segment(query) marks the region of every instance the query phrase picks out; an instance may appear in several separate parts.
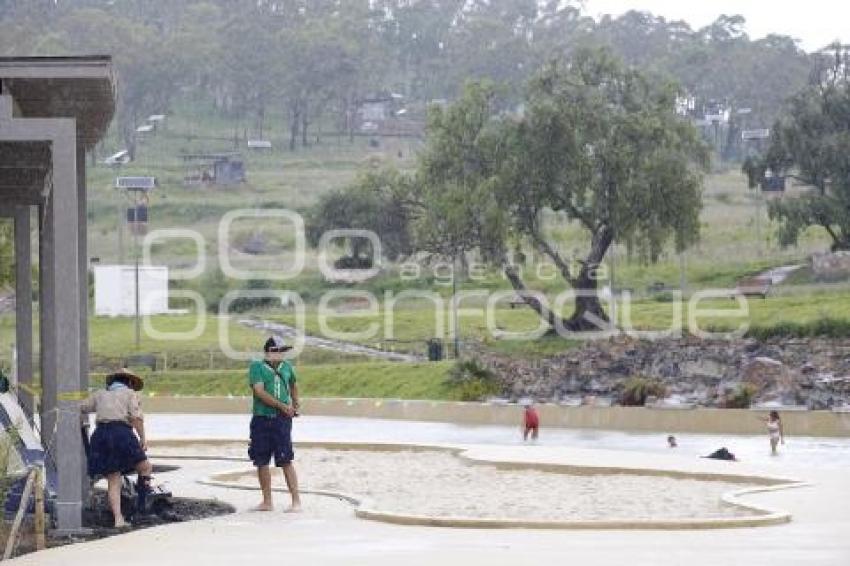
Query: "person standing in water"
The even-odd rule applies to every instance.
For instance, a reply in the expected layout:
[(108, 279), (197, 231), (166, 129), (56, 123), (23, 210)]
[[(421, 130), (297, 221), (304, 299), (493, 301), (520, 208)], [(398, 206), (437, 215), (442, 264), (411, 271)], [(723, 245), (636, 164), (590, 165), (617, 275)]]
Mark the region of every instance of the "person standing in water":
[(772, 455), (777, 455), (778, 453), (777, 447), (780, 443), (784, 445), (784, 433), (781, 419), (777, 411), (771, 410), (768, 417), (761, 419), (766, 423), (769, 436)]
[(529, 403), (525, 408), (523, 418), (523, 440), (527, 441), (530, 434), (532, 440), (538, 440), (539, 430), (539, 424), (540, 422), (539, 415), (533, 404)]
[(271, 483), (270, 462), (273, 455), (276, 468), (281, 468), (291, 499), (291, 505), (286, 512), (297, 512), (302, 510), (296, 472), (293, 464), (294, 454), (291, 438), (292, 420), (297, 414), (299, 403), (295, 372), (290, 363), (282, 358), (285, 351), (292, 350), (278, 336), (271, 336), (264, 345), (264, 359), (253, 361), (249, 368), (248, 376), (253, 395), (253, 404), (248, 455), (257, 469), (258, 479), (262, 494), (262, 503), (256, 507), (257, 511), (273, 511)]

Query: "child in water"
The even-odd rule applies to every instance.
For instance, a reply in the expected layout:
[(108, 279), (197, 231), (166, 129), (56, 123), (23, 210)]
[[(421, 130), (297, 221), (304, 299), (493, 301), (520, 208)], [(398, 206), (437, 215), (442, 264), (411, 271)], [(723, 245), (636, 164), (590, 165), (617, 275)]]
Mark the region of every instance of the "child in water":
[(530, 434), (532, 439), (537, 441), (539, 433), (539, 416), (533, 404), (529, 403), (525, 408), (523, 419), (523, 440), (527, 441)]
[(766, 424), (770, 442), (771, 452), (774, 456), (778, 454), (777, 448), (780, 443), (784, 445), (784, 432), (781, 419), (778, 412), (772, 409), (767, 417), (762, 419)]

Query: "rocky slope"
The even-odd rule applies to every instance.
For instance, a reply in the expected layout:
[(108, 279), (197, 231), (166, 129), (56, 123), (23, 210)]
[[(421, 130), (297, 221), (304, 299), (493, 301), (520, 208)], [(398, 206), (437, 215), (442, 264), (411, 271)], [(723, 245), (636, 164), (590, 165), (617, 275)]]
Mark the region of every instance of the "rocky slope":
[(723, 406), (730, 395), (740, 388), (741, 384), (751, 384), (755, 403), (773, 402), (785, 405), (804, 405), (816, 410), (850, 405), (850, 340), (808, 339), (788, 339), (763, 342), (752, 339), (733, 341), (706, 341), (691, 337), (674, 340), (648, 341), (619, 337), (608, 340), (592, 341), (553, 357), (537, 360), (522, 360), (481, 353), (482, 361), (496, 373), (509, 397), (527, 396), (539, 399), (560, 401), (567, 398), (592, 396), (612, 398), (616, 402), (625, 382), (635, 376), (658, 379), (665, 384), (668, 398), (708, 406)]

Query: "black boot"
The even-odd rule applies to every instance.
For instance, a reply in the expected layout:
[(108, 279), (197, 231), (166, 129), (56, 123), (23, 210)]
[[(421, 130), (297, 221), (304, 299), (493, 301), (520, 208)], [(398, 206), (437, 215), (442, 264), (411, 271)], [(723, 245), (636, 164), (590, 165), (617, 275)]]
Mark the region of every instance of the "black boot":
[(145, 476), (139, 475), (136, 483), (137, 501), (136, 507), (138, 515), (143, 515), (147, 514), (146, 505), (147, 496), (151, 489), (150, 487), (151, 481), (151, 476)]

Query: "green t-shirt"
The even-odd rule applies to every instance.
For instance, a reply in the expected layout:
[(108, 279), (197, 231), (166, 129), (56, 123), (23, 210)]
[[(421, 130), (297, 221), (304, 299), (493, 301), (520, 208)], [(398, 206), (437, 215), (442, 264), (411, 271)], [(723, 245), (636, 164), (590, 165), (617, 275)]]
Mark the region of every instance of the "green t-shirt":
[[(249, 383), (253, 392), (253, 386), (258, 383), (263, 383), (265, 391), (284, 404), (291, 404), (291, 385), (296, 382), (296, 376), (293, 368), (287, 360), (282, 361), (276, 370), (263, 360), (256, 360), (251, 362), (249, 369)], [(266, 404), (254, 394), (253, 401), (253, 414), (263, 416), (275, 416), (279, 413), (277, 409)]]

